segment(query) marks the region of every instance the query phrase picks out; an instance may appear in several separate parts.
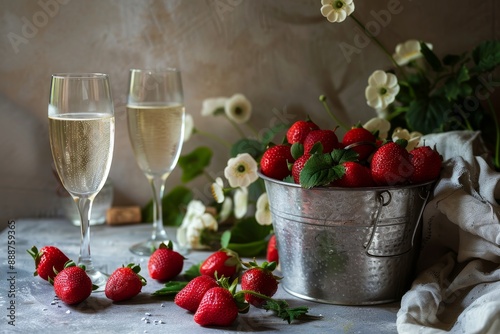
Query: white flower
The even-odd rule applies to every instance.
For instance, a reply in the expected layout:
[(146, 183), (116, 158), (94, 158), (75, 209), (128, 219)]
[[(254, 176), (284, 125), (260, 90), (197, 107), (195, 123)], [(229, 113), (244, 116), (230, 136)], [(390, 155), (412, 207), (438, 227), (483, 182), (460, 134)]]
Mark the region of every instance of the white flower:
[(257, 222), (261, 225), (270, 225), (272, 224), (272, 220), (271, 213), (269, 205), (268, 197), (267, 193), (263, 192), (260, 196), (257, 201), (256, 206), (256, 210), (255, 217)]
[(252, 110), (252, 106), (250, 102), (244, 95), (240, 94), (236, 94), (226, 100), (224, 107), (225, 112), (228, 118), (238, 124), (242, 124), (248, 121), (251, 115)]
[(239, 188), (235, 191), (234, 198), (234, 214), (237, 219), (241, 218), (246, 214), (248, 206), (248, 189), (245, 187), (241, 188)]
[(251, 155), (247, 153), (238, 154), (235, 158), (229, 159), (226, 167), (224, 171), (224, 175), (229, 182), (230, 186), (234, 188), (239, 187), (246, 187), (253, 183), (258, 178), (257, 171), (257, 163)]
[(404, 129), (400, 127), (397, 127), (393, 132), (392, 136), (392, 140), (395, 142), (399, 139), (404, 139), (408, 141), (408, 143), (406, 149), (408, 151), (410, 151), (417, 147), (420, 141), (420, 139), (423, 135), (419, 132), (414, 131), (410, 133), (407, 129)]
[(228, 219), (232, 211), (232, 206), (233, 202), (231, 198), (232, 197), (226, 197), (222, 205), (221, 210), (219, 214), (219, 218), (221, 222), (223, 222), (227, 219)]
[[(409, 40), (405, 42), (397, 45), (393, 57), (397, 64), (401, 66), (405, 65), (411, 61), (422, 57), (420, 42), (417, 40)], [(432, 49), (432, 44), (427, 43), (425, 44), (430, 48), (428, 49)]]
[(322, 15), (327, 18), (328, 22), (342, 22), (354, 11), (355, 7), (353, 0), (322, 0), (321, 3), (322, 4), (321, 11)]
[(203, 100), (201, 114), (203, 116), (208, 116), (212, 115), (219, 109), (223, 109), (228, 98), (224, 97), (215, 97), (217, 98), (211, 98)]
[(365, 91), (365, 96), (367, 100), (367, 104), (371, 107), (377, 110), (382, 110), (386, 109), (388, 105), (394, 102), (395, 98), (398, 93), (400, 88), (398, 84), (397, 78), (394, 74), (385, 72), (381, 70), (377, 70), (369, 77), (368, 81), (368, 85)]
[(177, 230), (177, 240), (180, 246), (184, 248), (201, 249), (206, 248), (206, 246), (201, 244), (201, 239), (200, 241), (201, 234), (204, 229), (217, 231), (218, 227), (217, 221), (215, 219), (211, 214), (205, 212), (207, 207), (199, 200), (192, 200), (188, 205), (186, 214), (181, 225)]
[(212, 182), (211, 188), (212, 194), (217, 203), (221, 203), (224, 202), (224, 197), (223, 184), (223, 180), (219, 177), (218, 176), (213, 184)]
[(194, 123), (192, 115), (186, 113), (185, 117), (184, 128), (184, 136), (183, 141), (186, 142), (189, 140), (193, 132), (194, 127)]
[(377, 131), (378, 131), (378, 137), (381, 139), (386, 139), (391, 126), (390, 122), (385, 119), (378, 117), (371, 119), (364, 124), (363, 127), (364, 128), (369, 131), (373, 133)]

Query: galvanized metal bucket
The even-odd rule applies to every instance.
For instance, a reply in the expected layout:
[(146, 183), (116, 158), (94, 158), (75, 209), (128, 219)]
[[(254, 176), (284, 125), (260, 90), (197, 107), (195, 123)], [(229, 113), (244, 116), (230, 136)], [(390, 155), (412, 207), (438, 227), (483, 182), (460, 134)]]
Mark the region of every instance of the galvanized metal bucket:
[(433, 183), (393, 187), (351, 188), (338, 188), (332, 187), (305, 189), (298, 185), (279, 181), (260, 175), (265, 182), (277, 241), (283, 279), (281, 283), (284, 289), (291, 294), (304, 299), (332, 304), (351, 305), (364, 305), (385, 303), (399, 300), (411, 283), (420, 242), (418, 224)]

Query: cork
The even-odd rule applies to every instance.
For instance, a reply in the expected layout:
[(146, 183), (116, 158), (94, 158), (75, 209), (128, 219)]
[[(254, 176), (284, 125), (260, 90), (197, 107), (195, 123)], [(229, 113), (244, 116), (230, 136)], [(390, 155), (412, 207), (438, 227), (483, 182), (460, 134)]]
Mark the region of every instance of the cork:
[(139, 223), (141, 222), (141, 210), (139, 206), (126, 206), (124, 207), (113, 207), (107, 210), (106, 217), (106, 221), (108, 225), (132, 224)]

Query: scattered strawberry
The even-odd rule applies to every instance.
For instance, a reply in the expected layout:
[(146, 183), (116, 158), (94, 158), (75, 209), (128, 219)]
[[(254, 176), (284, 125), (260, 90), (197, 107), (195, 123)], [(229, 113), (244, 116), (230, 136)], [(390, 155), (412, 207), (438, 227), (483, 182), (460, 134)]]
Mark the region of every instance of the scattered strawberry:
[(300, 173), (302, 170), (305, 164), (310, 157), (310, 155), (306, 154), (304, 154), (293, 163), (291, 173), (292, 171), (292, 176), (296, 184), (300, 184)]
[[(268, 297), (272, 297), (276, 292), (278, 288), (278, 283), (279, 277), (273, 275), (273, 272), (276, 267), (276, 262), (264, 262), (259, 266), (254, 260), (248, 263), (244, 263), (244, 267), (248, 268), (243, 274), (241, 278), (241, 288), (245, 291), (253, 291)], [(267, 301), (264, 299), (248, 293), (245, 293), (245, 300), (256, 307), (260, 307)]]
[(176, 305), (187, 310), (191, 312), (196, 312), (203, 297), (206, 292), (210, 289), (218, 286), (217, 281), (212, 276), (202, 275), (191, 280), (181, 291), (176, 294), (174, 301)]
[(43, 280), (53, 279), (56, 275), (54, 270), (58, 272), (64, 269), (65, 264), (69, 259), (60, 249), (54, 246), (44, 246), (38, 251), (37, 247), (35, 245), (29, 250), (26, 251), (32, 256), (35, 261), (35, 269), (34, 276), (39, 275)]
[(227, 289), (222, 287), (213, 287), (206, 292), (200, 302), (199, 306), (194, 315), (194, 321), (202, 326), (207, 326), (211, 325), (220, 326), (230, 326), (237, 317), (239, 310), (231, 292)]
[(132, 263), (115, 270), (109, 277), (105, 287), (105, 293), (106, 297), (114, 301), (122, 301), (130, 299), (140, 293), (143, 286), (147, 284), (145, 278), (139, 275), (141, 267)]
[(311, 121), (307, 120), (300, 120), (291, 125), (286, 134), (287, 140), (289, 144), (299, 143), (303, 144), (304, 141), (309, 132), (313, 130), (319, 130), (319, 128), (316, 124)]
[(268, 262), (274, 262), (279, 263), (279, 256), (277, 247), (276, 236), (274, 233), (269, 240), (268, 243), (267, 247), (266, 258)]
[(438, 152), (434, 149), (428, 146), (424, 146), (413, 149), (410, 153), (411, 159), (411, 163), (414, 168), (414, 172), (410, 177), (410, 182), (415, 183), (422, 183), (430, 181), (437, 179), (440, 173), (442, 164), (442, 159)]
[(260, 162), (261, 172), (265, 175), (273, 179), (282, 180), (291, 174), (288, 167), (288, 163), (292, 163), (294, 160), (291, 153), (289, 145), (277, 145), (269, 148), (265, 151), (262, 157)]
[(183, 268), (184, 261), (184, 257), (180, 254), (173, 250), (172, 242), (170, 240), (167, 245), (161, 243), (158, 249), (156, 249), (150, 257), (148, 263), (148, 269), (150, 277), (157, 280), (161, 281), (165, 281), (170, 280), (180, 274)]
[(322, 144), (322, 153), (330, 153), (335, 149), (339, 147), (339, 144), (337, 136), (333, 130), (313, 130), (308, 134), (304, 140), (304, 153), (309, 154), (314, 145), (319, 142)]
[[(366, 160), (375, 149), (376, 138), (371, 132), (364, 128), (359, 125), (359, 126), (354, 127), (347, 131), (343, 138), (342, 143), (345, 147), (352, 145), (352, 149), (358, 153), (358, 159), (361, 161)], [(360, 145), (354, 145), (362, 142), (366, 142), (368, 144)]]
[(77, 304), (83, 301), (89, 297), (93, 289), (98, 287), (92, 285), (90, 277), (86, 274), (84, 266), (76, 266), (73, 261), (68, 261), (65, 265), (62, 271), (57, 274), (54, 280), (49, 278), (49, 282), (53, 284), (55, 293), (60, 300), (69, 305)]
[(331, 186), (356, 188), (359, 187), (368, 187), (375, 186), (375, 183), (372, 178), (370, 169), (368, 167), (364, 166), (357, 162), (349, 161), (342, 164), (345, 169), (345, 173), (341, 178), (336, 180), (331, 183)]
[(215, 278), (219, 278), (223, 276), (227, 278), (232, 278), (239, 273), (241, 267), (241, 263), (238, 254), (231, 250), (227, 249), (222, 249), (213, 253), (207, 258), (204, 260), (200, 266), (200, 273), (203, 275), (207, 275)]
[(410, 156), (405, 148), (407, 144), (407, 140), (399, 140), (396, 142), (389, 142), (380, 147), (374, 154), (371, 163), (371, 172), (373, 179), (377, 185), (398, 185), (406, 183), (412, 174), (414, 169), (410, 161)]

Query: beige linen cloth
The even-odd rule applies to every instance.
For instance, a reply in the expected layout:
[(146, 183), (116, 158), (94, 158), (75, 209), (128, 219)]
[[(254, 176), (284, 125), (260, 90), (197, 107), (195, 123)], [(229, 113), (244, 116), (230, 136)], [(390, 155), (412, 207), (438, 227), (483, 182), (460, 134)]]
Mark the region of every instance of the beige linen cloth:
[(457, 131), (444, 134), (429, 135), (424, 137), (426, 146), (436, 146), (444, 160), (441, 176), (423, 213), (423, 234), (422, 247), (417, 270), (418, 274), (409, 291), (403, 296), (400, 309), (397, 315), (397, 328), (399, 333), (500, 333), (500, 207), (494, 198), (500, 198), (500, 173), (495, 172), (487, 161), (484, 146), (479, 133)]

